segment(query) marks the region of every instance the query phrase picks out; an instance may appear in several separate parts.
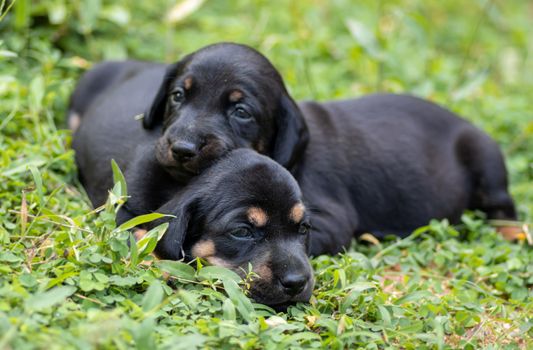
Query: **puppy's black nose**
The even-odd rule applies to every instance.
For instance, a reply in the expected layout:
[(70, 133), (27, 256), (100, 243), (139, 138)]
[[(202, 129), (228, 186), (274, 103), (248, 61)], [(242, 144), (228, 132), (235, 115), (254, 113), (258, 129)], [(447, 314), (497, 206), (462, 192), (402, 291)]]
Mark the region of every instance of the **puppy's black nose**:
[(197, 155), (197, 149), (196, 145), (190, 142), (184, 141), (176, 141), (171, 147), (172, 154), (175, 160), (181, 163), (185, 163), (193, 158)]
[(292, 273), (284, 276), (280, 278), (280, 283), (284, 288), (287, 294), (293, 296), (298, 294), (302, 292), (307, 283), (308, 279), (307, 275), (296, 273)]

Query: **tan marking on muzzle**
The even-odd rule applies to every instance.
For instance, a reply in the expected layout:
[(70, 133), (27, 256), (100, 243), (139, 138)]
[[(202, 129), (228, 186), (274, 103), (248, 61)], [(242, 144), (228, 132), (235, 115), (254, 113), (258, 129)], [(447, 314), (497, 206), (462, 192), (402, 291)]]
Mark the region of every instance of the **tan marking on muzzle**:
[(185, 90), (189, 90), (192, 86), (193, 81), (191, 77), (189, 77), (184, 80), (184, 88)]
[(210, 256), (212, 257), (207, 257), (206, 259), (211, 265), (224, 267), (227, 268), (233, 268), (234, 266), (227, 261), (221, 258), (214, 256)]
[(78, 129), (81, 123), (81, 118), (79, 114), (74, 112), (72, 112), (69, 116), (68, 120), (68, 124), (69, 128), (70, 129), (74, 132)]
[(256, 207), (250, 207), (247, 212), (248, 220), (253, 224), (258, 227), (262, 227), (265, 226), (268, 220), (268, 217), (266, 213), (263, 209)]
[(255, 147), (256, 151), (260, 153), (265, 153), (266, 148), (265, 146), (265, 142), (263, 140), (259, 140), (256, 144)]
[(239, 101), (243, 97), (243, 93), (239, 90), (233, 90), (229, 95), (229, 101), (234, 103)]
[(273, 275), (272, 270), (270, 266), (271, 262), (271, 254), (269, 250), (267, 252), (252, 260), (251, 264), (254, 272), (259, 276), (259, 278), (268, 282), (272, 281)]
[(298, 223), (303, 219), (303, 217), (305, 210), (305, 206), (301, 203), (296, 203), (298, 204), (294, 205), (290, 212), (289, 217), (293, 222)]
[(215, 255), (216, 251), (214, 243), (212, 240), (201, 240), (193, 245), (191, 252), (193, 256), (201, 258), (205, 258), (207, 260), (208, 257), (212, 257)]

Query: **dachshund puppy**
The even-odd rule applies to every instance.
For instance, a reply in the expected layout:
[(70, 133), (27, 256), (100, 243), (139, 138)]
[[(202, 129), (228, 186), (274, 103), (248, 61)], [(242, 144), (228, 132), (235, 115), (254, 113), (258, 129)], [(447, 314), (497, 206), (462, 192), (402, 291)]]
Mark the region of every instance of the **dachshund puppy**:
[[(248, 148), (267, 155), (289, 170), (299, 183), (307, 208), (313, 212), (310, 245), (310, 254), (337, 253), (349, 244), (353, 237), (365, 232), (381, 235), (390, 233), (403, 236), (434, 218), (457, 222), (465, 209), (483, 210), (489, 218), (512, 219), (516, 217), (514, 204), (507, 190), (506, 168), (499, 147), (489, 136), (449, 111), (422, 99), (404, 95), (378, 94), (350, 100), (321, 103), (303, 102), (297, 106), (287, 93), (280, 76), (266, 58), (251, 48), (234, 44), (216, 44), (202, 49), (167, 67), (155, 64), (135, 62), (105, 63), (83, 77), (71, 101), (70, 119), (81, 115), (81, 121), (73, 142), (82, 182), (95, 206), (104, 202), (112, 177), (109, 161), (113, 157), (125, 172), (130, 198), (117, 219), (120, 223), (133, 216), (155, 211), (166, 203), (194, 176), (232, 149)], [(133, 117), (145, 110), (143, 125)], [(177, 249), (171, 245), (165, 249)]]
[[(132, 61), (103, 63), (88, 72), (81, 80), (71, 98), (69, 113), (69, 124), (76, 129), (73, 142), (81, 179), (94, 206), (102, 204), (107, 196), (106, 189), (112, 186), (110, 160), (114, 158), (125, 173), (131, 197), (120, 217), (121, 221), (157, 208), (173, 195), (167, 191), (168, 184), (176, 181), (183, 184), (230, 150), (238, 148), (251, 148), (272, 158), (287, 168), (291, 168), (307, 143), (305, 123), (299, 114), (299, 109), (287, 92), (279, 74), (267, 59), (256, 51), (241, 45), (224, 43), (209, 46), (185, 57), (181, 61), (167, 66), (159, 64)], [(142, 124), (134, 117), (144, 113)], [(157, 144), (153, 152), (152, 144)]]
[(515, 219), (516, 215), (513, 201), (507, 190), (507, 176), (504, 161), (498, 145), (487, 135), (463, 119), (431, 102), (405, 95), (377, 94), (356, 99), (323, 103), (303, 102), (300, 107), (310, 132), (310, 141), (295, 173), (309, 208), (313, 209), (311, 247), (311, 254), (335, 253), (348, 246), (354, 236), (367, 232), (380, 236), (385, 234), (408, 235), (415, 229), (428, 223), (432, 218), (439, 219), (447, 218), (456, 224), (465, 210), (482, 210), (492, 219)]
[(310, 298), (314, 283), (307, 255), (309, 240), (309, 217), (304, 205), (300, 189), (296, 181), (287, 170), (273, 160), (248, 149), (237, 149), (221, 157), (215, 164), (193, 179), (158, 211), (174, 215), (173, 219), (164, 218), (150, 224), (148, 229), (166, 221), (170, 221), (169, 228), (156, 247), (156, 255), (168, 259), (175, 259), (200, 257), (215, 265), (227, 267), (243, 276), (250, 262), (257, 276), (252, 280), (250, 292), (255, 300), (278, 309), (298, 301), (307, 302)]

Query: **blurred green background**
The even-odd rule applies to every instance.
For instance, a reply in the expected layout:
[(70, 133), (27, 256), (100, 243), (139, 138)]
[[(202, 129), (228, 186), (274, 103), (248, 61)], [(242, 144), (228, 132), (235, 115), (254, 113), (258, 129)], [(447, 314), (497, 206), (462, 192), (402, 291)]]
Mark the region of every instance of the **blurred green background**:
[(263, 52), (281, 72), (294, 98), (323, 100), (355, 97), (378, 91), (407, 92), (436, 101), (478, 125), (499, 142), (506, 156), (511, 182), (521, 221), (533, 222), (533, 2), (524, 0), (360, 0), (250, 1), (200, 0), (103, 1), (99, 0), (0, 0), (0, 348), (155, 348), (156, 344), (165, 348), (283, 348), (318, 347), (336, 349), (354, 348), (457, 349), (531, 348), (533, 333), (533, 251), (523, 244), (506, 243), (485, 223), (467, 216), (459, 227), (434, 222), (417, 238), (367, 245), (356, 244), (343, 255), (314, 257), (316, 286), (311, 303), (291, 308), (287, 314), (274, 315), (273, 311), (253, 304), (235, 289), (228, 299), (222, 291), (220, 282), (189, 271), (191, 282), (178, 280), (176, 292), (161, 282), (162, 267), (133, 264), (124, 233), (115, 233), (113, 208), (95, 214), (76, 178), (73, 152), (69, 146), (71, 137), (64, 120), (68, 99), (81, 73), (100, 60), (129, 58), (171, 62), (211, 42), (230, 41), (248, 44)]
[[(533, 199), (527, 188), (533, 178), (532, 160), (533, 156), (533, 121), (531, 97), (533, 93), (533, 4), (524, 0), (429, 1), (404, 0), (378, 1), (319, 0), (301, 1), (202, 1), (198, 0), (180, 1), (161, 0), (153, 1), (51, 0), (41, 1), (17, 0), (0, 24), (3, 76), (0, 87), (5, 114), (12, 110), (12, 100), (18, 101), (27, 93), (26, 86), (41, 74), (47, 89), (42, 98), (54, 98), (53, 118), (58, 126), (63, 126), (62, 115), (68, 95), (80, 73), (99, 60), (131, 58), (171, 62), (205, 45), (219, 41), (235, 41), (253, 46), (269, 57), (281, 72), (295, 98), (323, 100), (358, 96), (376, 91), (407, 92), (432, 99), (465, 116), (497, 139), (507, 152), (513, 180), (513, 192), (519, 200), (522, 215), (530, 220), (533, 212), (528, 205)], [(25, 84), (18, 90), (9, 84), (9, 74)]]

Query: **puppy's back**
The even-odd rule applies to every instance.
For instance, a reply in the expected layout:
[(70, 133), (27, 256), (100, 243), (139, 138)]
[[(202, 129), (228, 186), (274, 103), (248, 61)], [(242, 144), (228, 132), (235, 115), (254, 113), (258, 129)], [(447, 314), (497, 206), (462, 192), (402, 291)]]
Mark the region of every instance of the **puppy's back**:
[(129, 60), (127, 61), (106, 61), (99, 63), (82, 75), (75, 88), (70, 98), (67, 119), (68, 125), (71, 130), (75, 131), (78, 127), (82, 117), (93, 102), (116, 84), (128, 79), (135, 75), (140, 71), (149, 67), (157, 65), (153, 63)]

